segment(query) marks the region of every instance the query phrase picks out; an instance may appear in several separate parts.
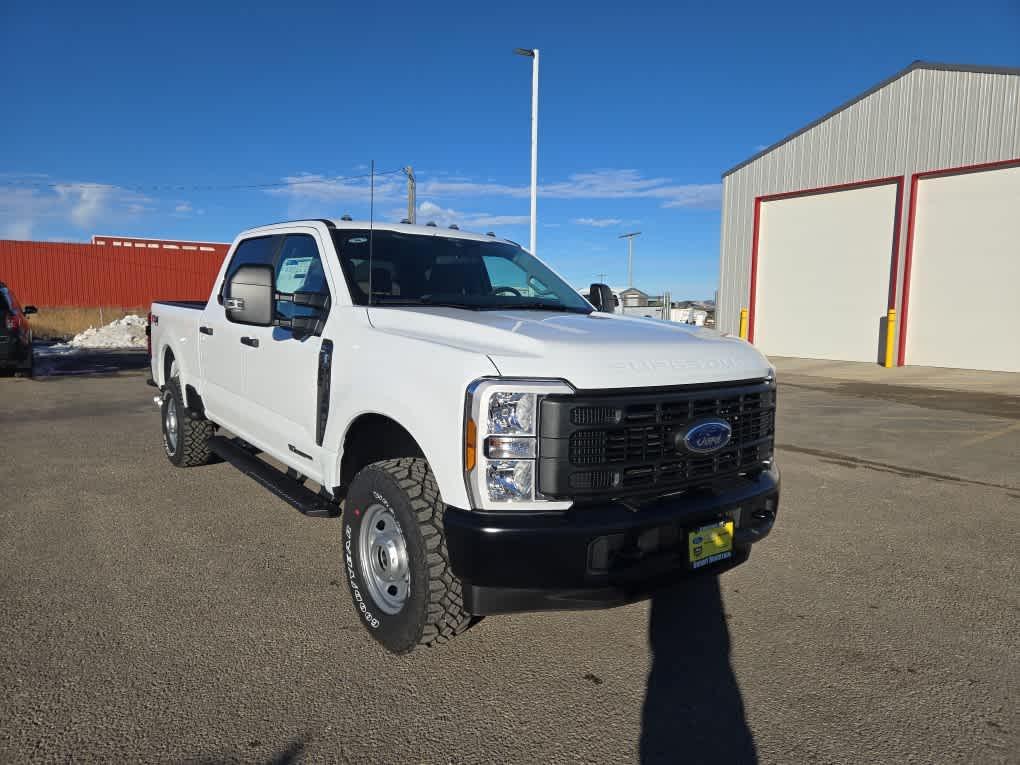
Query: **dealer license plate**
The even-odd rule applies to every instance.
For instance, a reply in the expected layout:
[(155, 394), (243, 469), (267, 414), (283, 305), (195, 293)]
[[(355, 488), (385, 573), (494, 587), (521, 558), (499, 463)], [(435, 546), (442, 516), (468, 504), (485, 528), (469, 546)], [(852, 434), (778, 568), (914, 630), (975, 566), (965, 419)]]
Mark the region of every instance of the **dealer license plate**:
[(731, 519), (704, 526), (688, 532), (689, 556), (691, 567), (695, 569), (730, 558), (732, 554), (734, 523)]

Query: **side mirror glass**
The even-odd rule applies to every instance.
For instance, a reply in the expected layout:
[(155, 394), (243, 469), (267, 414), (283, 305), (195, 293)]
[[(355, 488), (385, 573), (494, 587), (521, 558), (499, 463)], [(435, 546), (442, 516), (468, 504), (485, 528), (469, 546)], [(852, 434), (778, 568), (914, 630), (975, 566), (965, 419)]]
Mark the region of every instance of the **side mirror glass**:
[(28, 315), (37, 314), (38, 310), (36, 306), (32, 305), (27, 305), (22, 309), (23, 315)]
[(274, 303), (273, 298), (275, 273), (272, 266), (259, 264), (241, 266), (226, 285), (224, 303), (227, 319), (236, 323), (260, 326), (272, 326), (274, 317)]
[(591, 284), (588, 299), (598, 312), (615, 313), (615, 297), (608, 285), (599, 283)]

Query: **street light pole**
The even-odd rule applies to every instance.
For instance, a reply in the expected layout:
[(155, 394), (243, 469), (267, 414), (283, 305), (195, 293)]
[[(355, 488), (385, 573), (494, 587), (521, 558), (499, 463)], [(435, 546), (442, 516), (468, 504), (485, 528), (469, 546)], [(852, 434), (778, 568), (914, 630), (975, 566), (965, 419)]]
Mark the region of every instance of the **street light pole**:
[(539, 50), (518, 48), (514, 52), (519, 55), (532, 58), (532, 102), (531, 125), (531, 176), (530, 199), (530, 250), (533, 255), (536, 251), (537, 241), (537, 161), (538, 139), (538, 102)]
[(632, 269), (633, 259), (633, 239), (641, 234), (641, 231), (621, 235), (617, 238), (624, 238), (628, 240), (628, 287), (633, 287)]

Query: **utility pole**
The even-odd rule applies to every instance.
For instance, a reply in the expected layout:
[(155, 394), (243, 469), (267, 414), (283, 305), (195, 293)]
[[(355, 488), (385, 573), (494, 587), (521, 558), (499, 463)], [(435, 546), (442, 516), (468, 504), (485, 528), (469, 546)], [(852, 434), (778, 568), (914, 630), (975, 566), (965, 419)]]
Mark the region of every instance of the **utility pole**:
[(599, 279), (599, 283), (605, 283), (605, 279), (607, 275), (606, 273), (600, 273), (597, 275)]
[(416, 221), (416, 182), (412, 166), (408, 165), (404, 169), (407, 179), (408, 211), (407, 219), (413, 225)]
[(531, 124), (531, 161), (530, 218), (530, 253), (536, 254), (537, 240), (537, 172), (538, 116), (539, 49), (530, 49), (518, 48), (513, 51), (519, 55), (532, 58), (532, 101)]
[(633, 287), (632, 269), (633, 261), (633, 239), (642, 233), (639, 231), (621, 235), (617, 238), (628, 239), (628, 288)]

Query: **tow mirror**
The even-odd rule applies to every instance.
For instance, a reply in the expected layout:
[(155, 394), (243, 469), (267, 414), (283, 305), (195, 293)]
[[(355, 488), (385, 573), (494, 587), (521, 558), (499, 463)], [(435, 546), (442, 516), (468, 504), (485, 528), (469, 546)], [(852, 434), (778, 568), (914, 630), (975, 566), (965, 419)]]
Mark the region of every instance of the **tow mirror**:
[(273, 292), (275, 274), (272, 266), (261, 264), (241, 265), (226, 285), (224, 304), (227, 318), (230, 322), (259, 326), (269, 326), (273, 325), (274, 311)]
[(23, 307), (22, 311), (25, 316), (30, 315), (37, 314), (38, 310), (36, 306), (32, 305), (27, 305)]
[(615, 302), (613, 293), (608, 285), (599, 283), (591, 283), (588, 300), (593, 304), (598, 312), (614, 313)]

